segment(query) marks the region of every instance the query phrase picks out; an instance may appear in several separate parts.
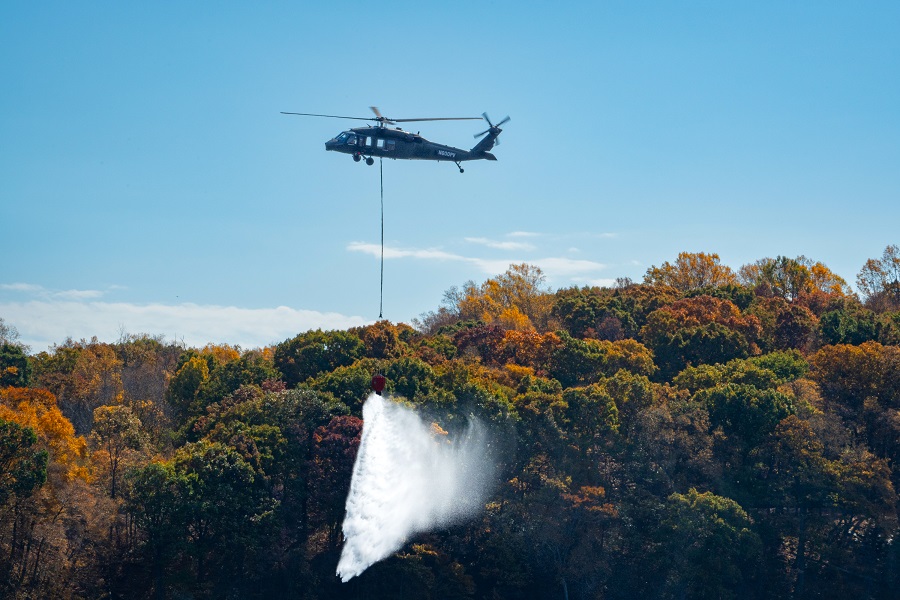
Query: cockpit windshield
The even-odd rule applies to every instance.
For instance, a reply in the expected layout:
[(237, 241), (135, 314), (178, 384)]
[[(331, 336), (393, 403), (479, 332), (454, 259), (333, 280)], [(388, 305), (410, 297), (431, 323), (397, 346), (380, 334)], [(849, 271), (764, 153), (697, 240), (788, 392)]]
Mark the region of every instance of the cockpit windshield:
[(357, 143), (357, 137), (355, 134), (348, 132), (343, 132), (335, 137), (333, 141), (337, 144), (356, 145)]

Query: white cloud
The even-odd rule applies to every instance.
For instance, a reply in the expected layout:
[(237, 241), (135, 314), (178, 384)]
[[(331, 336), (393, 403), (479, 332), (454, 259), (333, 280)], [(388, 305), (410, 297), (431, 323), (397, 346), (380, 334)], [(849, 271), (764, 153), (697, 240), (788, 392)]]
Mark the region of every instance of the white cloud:
[(74, 289), (66, 291), (56, 292), (52, 296), (65, 300), (86, 300), (98, 298), (103, 296), (105, 292), (94, 290), (77, 290)]
[[(384, 259), (410, 258), (434, 260), (465, 260), (464, 257), (436, 249), (404, 249), (387, 246), (384, 246)], [(351, 242), (346, 249), (372, 255), (377, 257), (381, 256), (382, 248), (380, 245), (360, 242)]]
[(161, 335), (170, 340), (182, 341), (189, 346), (202, 346), (210, 342), (236, 344), (244, 348), (260, 347), (279, 342), (311, 329), (343, 329), (371, 322), (361, 317), (284, 307), (252, 309), (230, 306), (200, 305), (189, 303), (173, 305), (39, 300), (21, 303), (12, 302), (0, 303), (0, 313), (6, 322), (18, 329), (21, 341), (37, 351), (65, 341), (66, 337), (81, 339), (96, 336), (103, 341), (115, 341), (123, 328), (127, 333)]
[(11, 284), (0, 284), (0, 289), (18, 292), (36, 293), (43, 292), (44, 288), (40, 285), (25, 283), (13, 283)]
[[(103, 296), (108, 292), (100, 290), (85, 290), (73, 289), (57, 291), (49, 289), (37, 284), (19, 282), (10, 284), (0, 284), (0, 290), (21, 293), (44, 299), (79, 300), (85, 300), (96, 299)], [(107, 290), (125, 289), (122, 286), (112, 285)]]
[(549, 279), (564, 278), (573, 278), (579, 275), (601, 271), (607, 268), (606, 264), (588, 260), (583, 260), (561, 257), (562, 258), (550, 257), (541, 259), (530, 262), (542, 268)]
[(535, 232), (519, 231), (514, 231), (516, 232), (511, 232), (507, 235), (510, 237), (538, 237), (543, 234)]
[(466, 242), (478, 244), (493, 248), (505, 250), (532, 250), (536, 247), (531, 244), (523, 242), (505, 241), (499, 241), (486, 238), (480, 238), (468, 237), (464, 239)]
[[(607, 268), (605, 264), (588, 260), (581, 260), (563, 257), (549, 257), (540, 259), (524, 260), (520, 258), (494, 259), (487, 259), (476, 257), (468, 257), (434, 249), (421, 250), (417, 249), (402, 249), (384, 246), (384, 259), (409, 258), (428, 260), (454, 261), (465, 262), (474, 265), (482, 272), (490, 276), (498, 275), (505, 272), (511, 264), (517, 264), (525, 262), (540, 267), (550, 281), (568, 280), (576, 276), (603, 270)], [(381, 256), (381, 245), (354, 242), (348, 245), (348, 250), (366, 253), (375, 256)]]

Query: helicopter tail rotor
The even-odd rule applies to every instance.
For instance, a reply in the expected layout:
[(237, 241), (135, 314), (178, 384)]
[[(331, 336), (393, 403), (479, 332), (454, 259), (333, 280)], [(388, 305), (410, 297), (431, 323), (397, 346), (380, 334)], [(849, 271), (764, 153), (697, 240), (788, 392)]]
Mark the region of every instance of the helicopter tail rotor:
[(495, 145), (499, 145), (499, 140), (497, 137), (502, 130), (500, 126), (511, 120), (509, 116), (507, 116), (496, 124), (492, 123), (486, 112), (481, 114), (490, 127), (482, 132), (473, 135), (476, 139), (486, 134), (490, 133), (494, 134), (495, 141)]

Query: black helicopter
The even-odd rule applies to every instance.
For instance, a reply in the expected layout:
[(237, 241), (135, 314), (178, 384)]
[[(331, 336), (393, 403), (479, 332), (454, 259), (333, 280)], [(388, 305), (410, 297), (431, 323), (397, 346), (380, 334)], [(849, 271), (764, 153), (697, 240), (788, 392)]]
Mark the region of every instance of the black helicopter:
[(502, 130), (500, 126), (510, 120), (508, 116), (496, 124), (492, 123), (485, 112), (482, 116), (489, 126), (488, 130), (475, 134), (475, 138), (488, 134), (469, 151), (429, 141), (418, 134), (405, 131), (398, 127), (393, 129), (385, 126), (406, 122), (460, 120), (482, 120), (478, 117), (456, 118), (436, 118), (392, 119), (382, 116), (377, 107), (370, 107), (375, 114), (375, 118), (368, 118), (293, 112), (282, 112), (282, 114), (360, 120), (377, 122), (374, 126), (355, 128), (342, 132), (325, 144), (327, 150), (350, 154), (357, 163), (364, 158), (368, 166), (374, 163), (374, 156), (397, 159), (447, 161), (454, 162), (462, 174), (465, 170), (460, 166), (460, 162), (475, 160), (497, 160), (495, 156), (489, 152), (499, 142), (498, 137)]

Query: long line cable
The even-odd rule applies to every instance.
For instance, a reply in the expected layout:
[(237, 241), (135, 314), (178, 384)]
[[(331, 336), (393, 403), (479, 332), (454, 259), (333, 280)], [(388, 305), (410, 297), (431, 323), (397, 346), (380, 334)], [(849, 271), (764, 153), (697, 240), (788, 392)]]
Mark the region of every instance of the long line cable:
[(380, 182), (381, 212), (381, 256), (380, 279), (380, 294), (379, 315), (379, 319), (383, 319), (383, 292), (384, 270), (384, 211), (383, 188), (383, 160), (379, 156)]

